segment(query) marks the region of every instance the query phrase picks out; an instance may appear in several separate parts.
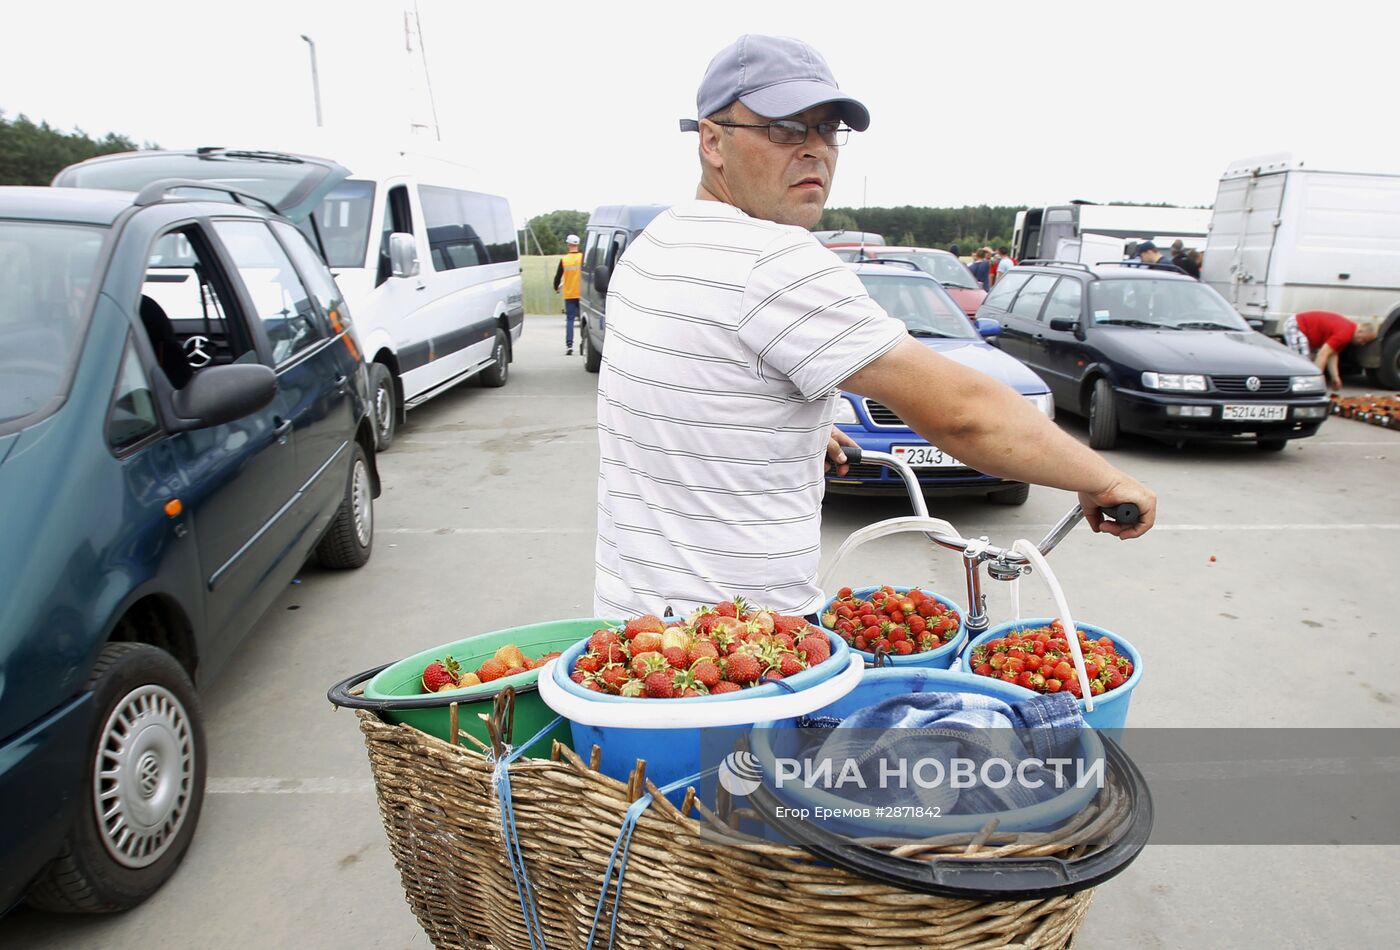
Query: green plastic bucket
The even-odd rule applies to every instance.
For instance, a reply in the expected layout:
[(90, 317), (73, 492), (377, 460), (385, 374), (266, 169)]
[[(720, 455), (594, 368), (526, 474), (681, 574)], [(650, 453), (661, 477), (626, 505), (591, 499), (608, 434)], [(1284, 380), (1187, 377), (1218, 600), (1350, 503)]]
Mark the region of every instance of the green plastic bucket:
[[(364, 687), (362, 698), (388, 722), (405, 724), (447, 741), (449, 729), (449, 704), (458, 703), (458, 729), (489, 744), (486, 722), (480, 716), (490, 714), (496, 694), (507, 685), (516, 690), (512, 743), (526, 742), (556, 717), (537, 695), (537, 669), (474, 686), (427, 694), (421, 692), (421, 674), (429, 662), (451, 654), (465, 670), (474, 670), (504, 645), (514, 644), (533, 660), (547, 653), (566, 650), (601, 627), (617, 625), (618, 621), (589, 618), (578, 618), (507, 628), (444, 644), (403, 659), (379, 671)], [(524, 753), (529, 757), (547, 758), (550, 753), (552, 738), (572, 748), (569, 722), (561, 722)], [(431, 700), (442, 703), (425, 708), (397, 708), (394, 700)]]

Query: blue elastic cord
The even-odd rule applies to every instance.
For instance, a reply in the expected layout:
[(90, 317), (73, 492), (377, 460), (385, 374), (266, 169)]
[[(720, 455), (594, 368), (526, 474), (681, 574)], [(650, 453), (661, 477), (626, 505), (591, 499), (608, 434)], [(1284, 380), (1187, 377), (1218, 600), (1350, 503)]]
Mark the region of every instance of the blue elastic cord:
[(794, 694), (798, 691), (783, 678), (778, 678), (778, 679), (765, 681), (776, 685), (790, 693)]
[(531, 950), (547, 950), (537, 908), (525, 864), (514, 816), (509, 773), (509, 765), (562, 721), (562, 716), (556, 718), (519, 747), (509, 748), (507, 754), (495, 762), (493, 785), (496, 791), (501, 815), (501, 829)]
[[(608, 944), (609, 950), (613, 948), (620, 907), (623, 881), (629, 852), (632, 833), (641, 815), (654, 799), (652, 793), (646, 793), (629, 806), (610, 857), (585, 950), (592, 950), (598, 925), (611, 881), (613, 868), (617, 867), (618, 872)], [(718, 765), (666, 785), (658, 790), (663, 796), (718, 772)]]

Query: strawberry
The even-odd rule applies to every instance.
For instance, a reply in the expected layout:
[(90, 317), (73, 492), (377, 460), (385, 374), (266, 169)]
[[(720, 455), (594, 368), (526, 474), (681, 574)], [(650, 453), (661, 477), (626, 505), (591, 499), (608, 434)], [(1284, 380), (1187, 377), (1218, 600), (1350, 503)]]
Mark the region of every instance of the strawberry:
[(592, 679), (590, 678), (582, 683), (583, 688), (592, 691), (597, 691), (602, 692), (603, 688), (596, 679)]
[(725, 679), (733, 683), (744, 685), (756, 682), (762, 673), (762, 669), (757, 658), (750, 653), (738, 652), (729, 656), (725, 663), (724, 670)]
[(684, 627), (677, 626), (668, 628), (662, 635), (661, 649), (663, 653), (667, 650), (673, 648), (679, 648), (683, 651), (688, 650), (692, 642), (692, 637)]
[(663, 644), (663, 637), (659, 632), (645, 631), (638, 631), (631, 639), (631, 650), (634, 656), (640, 653), (653, 652), (660, 652)]
[(752, 615), (749, 622), (752, 628), (756, 627), (758, 631), (765, 635), (774, 632), (776, 622), (773, 615), (767, 611), (760, 611)]
[(581, 669), (576, 669), (570, 676), (571, 680), (577, 684), (583, 684), (590, 674)]
[(648, 614), (628, 621), (625, 625), (623, 635), (627, 640), (634, 640), (639, 633), (648, 632), (659, 634), (663, 632), (665, 628), (660, 618), (654, 615)]
[(715, 605), (715, 613), (722, 617), (737, 618), (739, 611), (739, 604), (741, 603), (736, 597), (736, 601), (726, 601)]
[(785, 677), (794, 675), (800, 672), (806, 668), (806, 664), (796, 653), (784, 652), (780, 654), (779, 663), (779, 671)]
[(702, 659), (717, 659), (719, 655), (719, 650), (713, 642), (708, 640), (700, 640), (693, 644), (687, 654), (687, 659), (692, 665)]
[(484, 662), (477, 672), (482, 682), (491, 682), (504, 676), (508, 668), (506, 664), (493, 658)]
[(600, 682), (607, 691), (615, 694), (620, 693), (624, 685), (632, 678), (627, 668), (619, 665), (611, 665), (604, 668), (599, 675)]
[(436, 692), (457, 687), (457, 679), (460, 672), (460, 665), (452, 656), (447, 656), (440, 660), (435, 660), (428, 664), (421, 677), (422, 691), (428, 693)]
[(657, 671), (646, 676), (643, 685), (645, 695), (649, 698), (672, 698), (674, 694), (673, 678), (674, 674), (670, 671)]
[(496, 651), (494, 658), (503, 663), (508, 667), (523, 667), (524, 655), (517, 646), (513, 644), (507, 644)]
[(543, 655), (535, 661), (536, 667), (541, 666), (548, 662), (561, 656), (561, 651), (554, 651)]
[(809, 666), (815, 666), (830, 658), (830, 642), (824, 634), (814, 631), (801, 640), (797, 645), (797, 651), (804, 656)]
[(836, 611), (827, 611), (822, 614), (820, 618), (822, 625), (828, 628), (835, 628), (841, 617)]
[(686, 669), (689, 665), (687, 651), (682, 648), (673, 646), (662, 650), (662, 654), (664, 658), (670, 666), (676, 669)]
[(602, 660), (604, 664), (613, 663), (625, 663), (628, 659), (627, 649), (623, 643), (611, 643), (601, 654)]
[(837, 599), (845, 599), (850, 598), (853, 594), (852, 588), (848, 587), (842, 587), (837, 594)]
[(710, 689), (710, 694), (713, 695), (728, 693), (738, 691), (743, 688), (739, 685), (725, 680), (723, 680)]
[(504, 675), (508, 677), (520, 674), (528, 671), (524, 666), (515, 666), (507, 669)]
[(586, 673), (596, 673), (604, 664), (602, 658), (596, 654), (591, 652), (583, 655), (578, 658), (575, 664), (575, 670), (580, 670)]
[(610, 629), (600, 629), (589, 638), (589, 652), (602, 655), (606, 652), (609, 644), (618, 644), (623, 640), (616, 630)]
[(619, 695), (634, 698), (638, 698), (644, 696), (644, 685), (642, 679), (629, 679), (620, 689)]
[(722, 675), (718, 666), (712, 659), (702, 658), (691, 667), (691, 672), (695, 679), (707, 689), (712, 690), (722, 681)]
[(458, 686), (464, 688), (466, 687), (480, 685), (482, 681), (476, 673), (466, 672), (461, 675), (458, 682)]
[(908, 655), (912, 653), (915, 645), (906, 639), (901, 639), (893, 644), (893, 649), (896, 654), (901, 655)]
[(663, 656), (659, 653), (652, 651), (635, 655), (632, 660), (630, 666), (633, 675), (640, 679), (654, 672), (666, 669), (669, 665)]

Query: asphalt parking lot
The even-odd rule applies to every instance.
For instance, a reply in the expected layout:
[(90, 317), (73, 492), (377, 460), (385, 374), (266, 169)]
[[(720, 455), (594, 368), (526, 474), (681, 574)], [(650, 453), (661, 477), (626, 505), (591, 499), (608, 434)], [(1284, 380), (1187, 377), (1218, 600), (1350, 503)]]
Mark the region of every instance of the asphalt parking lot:
[[(428, 946), (403, 898), (379, 822), (369, 770), (353, 714), (330, 708), (324, 690), (345, 675), (476, 632), (591, 613), (596, 457), (593, 376), (561, 352), (561, 317), (530, 317), (505, 389), (459, 388), (418, 409), (379, 463), (385, 489), (376, 506), (375, 552), (366, 569), (341, 574), (308, 567), (252, 633), (221, 678), (203, 692), (210, 756), (208, 794), (194, 844), (175, 878), (145, 905), (118, 917), (64, 918), (20, 909), (0, 922), (0, 946), (101, 948), (204, 947), (392, 948)], [(1400, 434), (1334, 417), (1317, 436), (1274, 454), (1239, 446), (1175, 449), (1130, 439), (1113, 459), (1160, 493), (1159, 525), (1145, 540), (1124, 543), (1078, 528), (1051, 557), (1079, 618), (1125, 634), (1144, 654), (1145, 679), (1133, 697), (1132, 725), (1400, 727), (1400, 688), (1378, 660), (1396, 635), (1393, 566), (1400, 551), (1400, 508), (1393, 494), (1400, 470)], [(1095, 897), (1078, 947), (1390, 946), (1400, 922), (1392, 891), (1400, 875), (1400, 848), (1382, 848), (1153, 846)], [(965, 601), (957, 559), (920, 541), (892, 539), (858, 553), (842, 583), (921, 583)], [(1067, 493), (1037, 488), (1023, 508), (1003, 508), (975, 499), (935, 500), (932, 513), (997, 542), (1040, 537), (1074, 501)], [(908, 512), (905, 501), (832, 496), (826, 503), (824, 529), (827, 557), (858, 526)], [(1023, 583), (1022, 613), (1043, 616), (1051, 604), (1037, 584)], [(1010, 619), (1008, 590), (992, 588), (988, 600), (994, 620)], [(1065, 428), (1084, 439), (1083, 422), (1069, 418)], [(1206, 654), (1228, 659), (1203, 669)]]

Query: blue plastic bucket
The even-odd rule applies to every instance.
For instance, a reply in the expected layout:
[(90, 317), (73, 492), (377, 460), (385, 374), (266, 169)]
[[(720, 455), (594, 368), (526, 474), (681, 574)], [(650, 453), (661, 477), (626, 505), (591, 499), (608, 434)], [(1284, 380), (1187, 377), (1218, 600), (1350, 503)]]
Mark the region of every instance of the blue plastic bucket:
[[(935, 650), (904, 655), (888, 654), (882, 659), (885, 665), (900, 668), (910, 667), (948, 669), (958, 656), (967, 637), (964, 621), (966, 612), (955, 602), (932, 591), (925, 591), (931, 598), (958, 612), (959, 626), (952, 640)], [(874, 653), (850, 647), (851, 652), (863, 658), (869, 666), (875, 663)], [(865, 598), (881, 588), (876, 586), (853, 589), (852, 596)], [(831, 598), (824, 605), (819, 615), (824, 614), (833, 607), (838, 598)], [(833, 638), (844, 643), (841, 637), (823, 625), (823, 629), (832, 634)], [(893, 587), (897, 592), (906, 593), (913, 588), (907, 587)]]
[[(830, 659), (784, 679), (786, 686), (770, 683), (747, 688), (741, 694), (733, 693), (664, 700), (668, 704), (701, 704), (727, 701), (741, 695), (745, 698), (772, 696), (804, 689), (817, 684), (845, 670), (852, 651), (842, 638), (829, 631), (823, 630), (832, 646)], [(570, 678), (577, 660), (587, 649), (591, 634), (563, 652), (554, 668), (555, 682), (569, 693), (597, 702), (626, 703), (637, 705), (639, 709), (652, 708), (658, 700), (635, 697), (624, 697), (585, 689)]]
[[(1133, 663), (1134, 671), (1120, 687), (1094, 697), (1094, 708), (1092, 712), (1085, 711), (1085, 701), (1080, 700), (1081, 713), (1087, 725), (1099, 730), (1115, 730), (1125, 727), (1132, 691), (1141, 681), (1143, 670), (1142, 657), (1130, 643), (1118, 635), (1094, 625), (1076, 621), (1076, 627), (1084, 633), (1087, 639), (1094, 640), (1106, 635), (1112, 641), (1118, 653), (1125, 656)], [(994, 639), (1011, 635), (1023, 630), (1045, 627), (1053, 623), (1055, 618), (1021, 620), (1002, 624), (992, 628), (969, 642), (963, 655), (963, 664), (971, 676), (971, 657), (973, 649)], [(976, 678), (1007, 685), (1002, 681), (980, 676)]]
[[(983, 828), (992, 814), (946, 815), (933, 819), (875, 817), (841, 818), (853, 806), (853, 801), (821, 788), (792, 785), (775, 788), (775, 758), (794, 751), (783, 733), (798, 726), (796, 718), (757, 723), (750, 736), (751, 749), (768, 779), (766, 783), (785, 804), (798, 808), (831, 810), (831, 816), (822, 818), (824, 828), (853, 837), (884, 835), (903, 837), (925, 837), (931, 834), (971, 833)], [(894, 697), (924, 692), (967, 693), (997, 698), (1012, 704), (1035, 696), (1029, 689), (987, 677), (923, 667), (917, 668), (867, 670), (860, 684), (844, 697), (810, 714), (813, 718), (830, 717), (843, 720), (855, 712)], [(1050, 800), (1031, 806), (996, 813), (999, 832), (1041, 831), (1055, 828), (1087, 806), (1100, 791), (1094, 782), (1080, 786), (1072, 785)], [(1092, 729), (1082, 729), (1078, 757), (1092, 764), (1104, 758), (1103, 746)]]

